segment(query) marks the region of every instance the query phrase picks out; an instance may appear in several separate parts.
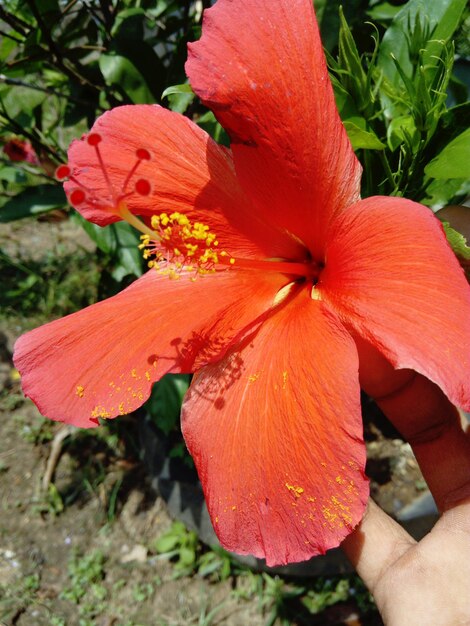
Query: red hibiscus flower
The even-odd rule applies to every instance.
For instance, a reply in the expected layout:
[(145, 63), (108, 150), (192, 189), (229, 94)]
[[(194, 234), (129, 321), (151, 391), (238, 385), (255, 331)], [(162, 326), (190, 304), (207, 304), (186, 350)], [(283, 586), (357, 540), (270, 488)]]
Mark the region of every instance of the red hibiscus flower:
[(34, 165), (38, 165), (38, 158), (30, 142), (28, 141), (24, 141), (18, 138), (13, 138), (6, 142), (3, 148), (3, 152), (8, 156), (11, 161), (16, 162), (27, 162)]
[(98, 417), (111, 418), (138, 408), (148, 397), (153, 383), (168, 372), (196, 372), (182, 411), (183, 432), (202, 481), (211, 518), (223, 547), (265, 558), (270, 565), (302, 560), (337, 545), (360, 521), (368, 495), (360, 405), (359, 360), (366, 386), (375, 376), (368, 353), (377, 350), (396, 368), (409, 368), (439, 386), (453, 403), (469, 408), (470, 290), (438, 222), (427, 208), (405, 199), (376, 197), (360, 200), (361, 169), (339, 118), (328, 76), (311, 0), (220, 0), (205, 15), (201, 41), (191, 44), (186, 69), (195, 92), (213, 112), (231, 137), (231, 150), (220, 146), (188, 119), (157, 106), (125, 106), (104, 114), (95, 124), (89, 136), (71, 145), (68, 165), (60, 168), (70, 200), (87, 219), (102, 225), (125, 218), (143, 231), (143, 251), (153, 268), (119, 295), (28, 333), (16, 343), (16, 361), (26, 393), (46, 416), (84, 427), (96, 426)]

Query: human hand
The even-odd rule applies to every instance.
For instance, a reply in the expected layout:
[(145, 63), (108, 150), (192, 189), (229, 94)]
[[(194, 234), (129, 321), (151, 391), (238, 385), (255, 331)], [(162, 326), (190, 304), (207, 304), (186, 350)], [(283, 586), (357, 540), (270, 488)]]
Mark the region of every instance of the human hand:
[(358, 527), (342, 544), (343, 549), (373, 595), (386, 626), (453, 626), (470, 624), (470, 428), (466, 434), (459, 414), (435, 384), (410, 370), (394, 370), (383, 357), (365, 342), (357, 340), (361, 362), (360, 380), (362, 388), (374, 398), (387, 416), (410, 444), (441, 514), (440, 518), (430, 533), (417, 543), (404, 529), (370, 500), (364, 518)]

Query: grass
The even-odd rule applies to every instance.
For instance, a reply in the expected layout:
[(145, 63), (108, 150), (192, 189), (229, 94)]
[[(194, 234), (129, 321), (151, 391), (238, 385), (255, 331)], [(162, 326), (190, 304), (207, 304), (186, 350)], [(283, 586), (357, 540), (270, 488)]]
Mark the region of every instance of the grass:
[(0, 268), (4, 282), (4, 289), (0, 298), (0, 306), (9, 314), (29, 316), (38, 312), (47, 317), (64, 315), (79, 309), (93, 302), (96, 298), (99, 275), (97, 267), (93, 265), (94, 255), (81, 255), (75, 254), (57, 258), (49, 256), (40, 264), (29, 261), (21, 262), (15, 261), (6, 255), (0, 254)]
[(90, 252), (78, 251), (57, 256), (51, 253), (45, 255), (41, 261), (33, 261), (29, 259), (14, 259), (0, 250), (0, 273), (2, 277), (2, 289), (0, 293), (0, 310), (3, 318), (30, 318), (34, 325), (74, 312), (96, 301), (98, 294), (100, 275), (100, 266), (96, 255)]

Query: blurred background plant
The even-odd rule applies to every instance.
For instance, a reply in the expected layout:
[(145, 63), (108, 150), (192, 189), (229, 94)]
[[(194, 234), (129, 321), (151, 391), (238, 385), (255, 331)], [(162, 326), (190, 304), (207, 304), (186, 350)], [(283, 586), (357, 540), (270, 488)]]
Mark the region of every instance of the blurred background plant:
[[(214, 117), (193, 94), (185, 76), (186, 43), (199, 38), (203, 11), (213, 3), (209, 0), (1, 0), (0, 7), (0, 223), (3, 231), (0, 265), (3, 286), (0, 294), (1, 318), (9, 320), (18, 315), (27, 320), (26, 327), (69, 313), (119, 291), (143, 272), (142, 258), (138, 249), (139, 235), (124, 222), (101, 228), (84, 221), (67, 203), (62, 187), (54, 178), (55, 168), (65, 161), (69, 142), (87, 132), (97, 117), (109, 108), (125, 104), (157, 103), (190, 117), (222, 144), (230, 141)], [(470, 104), (467, 97), (470, 85), (470, 11), (465, 0), (390, 0), (348, 0), (341, 9), (339, 0), (314, 0), (339, 111), (354, 148), (364, 167), (362, 196), (378, 194), (404, 196), (423, 203), (435, 211), (448, 204), (459, 204), (470, 194)], [(144, 409), (151, 415), (162, 437), (170, 439), (170, 456), (180, 457), (190, 466), (179, 429), (179, 408), (190, 377), (182, 376), (162, 379)], [(222, 554), (200, 552), (193, 538), (178, 525), (155, 545), (155, 550), (176, 560), (178, 574), (188, 571), (220, 571), (227, 577), (230, 564)], [(263, 602), (269, 606), (271, 623), (283, 616), (285, 602), (314, 603), (312, 589), (293, 589), (276, 579), (267, 577), (258, 583), (264, 590)], [(82, 229), (81, 244), (72, 251), (58, 247), (48, 250), (45, 241), (31, 242), (21, 234), (43, 221), (50, 225), (67, 224), (75, 231)], [(448, 236), (461, 262), (469, 264), (470, 252), (464, 237), (447, 227)], [(5, 244), (9, 233), (16, 233), (21, 246), (15, 253)], [(341, 585), (335, 586), (325, 603), (344, 596)], [(30, 255), (32, 245), (42, 247), (41, 255)]]

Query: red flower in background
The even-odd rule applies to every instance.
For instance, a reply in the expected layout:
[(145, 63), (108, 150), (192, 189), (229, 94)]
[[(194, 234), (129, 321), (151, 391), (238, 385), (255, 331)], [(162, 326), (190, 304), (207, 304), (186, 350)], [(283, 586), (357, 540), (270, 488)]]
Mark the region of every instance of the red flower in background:
[(16, 162), (26, 162), (35, 165), (37, 165), (39, 161), (33, 147), (29, 141), (25, 141), (18, 138), (13, 138), (6, 142), (3, 148), (3, 152), (8, 156), (11, 161)]
[(438, 222), (427, 208), (405, 199), (377, 197), (360, 200), (360, 168), (339, 118), (328, 76), (311, 0), (220, 0), (206, 13), (201, 41), (191, 45), (186, 69), (195, 93), (211, 108), (231, 138), (231, 150), (219, 146), (189, 119), (156, 106), (119, 107), (98, 119), (88, 137), (71, 145), (68, 165), (60, 168), (70, 200), (87, 219), (102, 225), (125, 218), (144, 232), (143, 246), (153, 268), (119, 295), (24, 335), (16, 344), (15, 362), (22, 375), (24, 390), (46, 416), (84, 427), (96, 426), (98, 416), (108, 418), (134, 410), (148, 398), (152, 384), (167, 372), (196, 372), (183, 408), (183, 433), (198, 470), (215, 530), (226, 549), (265, 557), (269, 565), (303, 560), (337, 545), (360, 521), (368, 495), (360, 405), (358, 346), (365, 342), (377, 349), (397, 368), (410, 368), (438, 384), (452, 402), (470, 409), (469, 361), (470, 347), (470, 290)]

